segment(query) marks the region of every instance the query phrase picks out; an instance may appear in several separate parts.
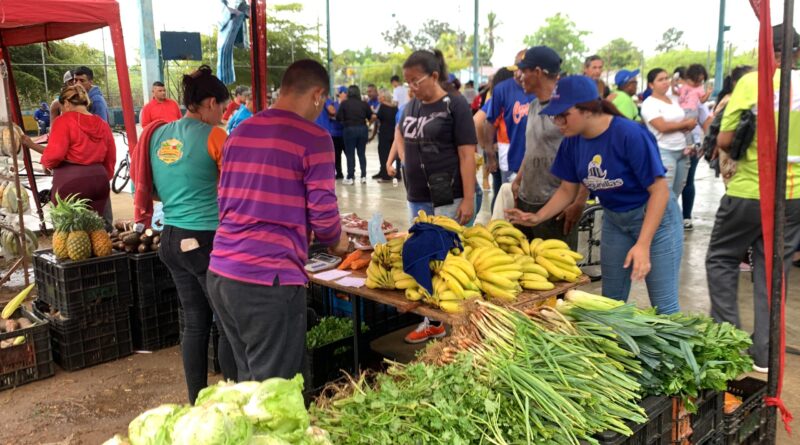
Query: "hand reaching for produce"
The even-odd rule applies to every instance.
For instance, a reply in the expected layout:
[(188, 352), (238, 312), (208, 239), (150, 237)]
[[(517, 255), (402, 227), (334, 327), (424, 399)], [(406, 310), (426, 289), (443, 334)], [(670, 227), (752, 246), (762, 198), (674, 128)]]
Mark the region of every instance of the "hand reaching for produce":
[(474, 215), (475, 210), (474, 205), (474, 199), (469, 200), (463, 199), (456, 212), (455, 218), (460, 224), (465, 225), (471, 220)]
[(541, 223), (542, 221), (536, 213), (527, 213), (522, 211), (518, 209), (506, 209), (505, 212), (506, 219), (513, 224), (531, 227), (535, 226)]
[(351, 244), (347, 233), (342, 232), (340, 236), (339, 240), (336, 245), (329, 248), (329, 253), (336, 256), (343, 257), (348, 253)]
[(641, 245), (638, 243), (631, 248), (626, 257), (624, 264), (624, 268), (628, 269), (633, 264), (633, 270), (631, 276), (632, 281), (641, 281), (647, 276), (651, 268), (650, 255), (650, 251), (649, 247)]

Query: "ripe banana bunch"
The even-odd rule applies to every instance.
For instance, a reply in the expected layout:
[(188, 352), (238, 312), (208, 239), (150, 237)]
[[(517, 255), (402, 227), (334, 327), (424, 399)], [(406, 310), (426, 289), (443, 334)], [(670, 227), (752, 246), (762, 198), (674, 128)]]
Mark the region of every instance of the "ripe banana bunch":
[(492, 220), (487, 227), (492, 234), (495, 241), (503, 251), (510, 254), (521, 255), (530, 255), (530, 245), (526, 237), (522, 232), (507, 221), (503, 220)]
[(393, 276), (391, 272), (373, 258), (366, 271), (367, 275), (366, 286), (372, 289), (385, 289), (392, 290), (396, 288), (396, 284)]
[(434, 290), (433, 295), (423, 296), (424, 301), (440, 308), (444, 311), (450, 313), (457, 313), (463, 310), (462, 304), (464, 300), (482, 297), (478, 279), (474, 267), (463, 255), (455, 255), (451, 253), (442, 261), (431, 263), (437, 263), (435, 273), (432, 280)]
[(468, 259), (473, 265), (482, 291), (488, 296), (510, 302), (515, 300), (517, 296), (522, 290), (519, 281), (524, 274), (522, 264), (516, 261), (514, 257), (497, 247), (480, 247), (471, 251)]
[(582, 273), (581, 269), (577, 266), (577, 262), (583, 259), (582, 255), (569, 249), (569, 247), (565, 242), (555, 239), (543, 240), (538, 238), (531, 241), (530, 247), (531, 254), (536, 263), (544, 268), (548, 272), (550, 281), (558, 281), (577, 282)]
[(531, 256), (523, 255), (515, 256), (515, 261), (521, 265), (522, 275), (520, 279), (520, 284), (523, 289), (537, 291), (542, 291), (551, 290), (555, 288), (554, 284), (548, 280), (549, 273), (545, 268), (535, 262), (535, 261)]
[(475, 249), (481, 247), (497, 247), (498, 245), (495, 241), (494, 237), (490, 231), (484, 226), (480, 224), (476, 224), (472, 227), (466, 228), (462, 235), (464, 239), (465, 249), (465, 254), (467, 248)]
[(464, 232), (464, 227), (451, 218), (441, 215), (436, 215), (430, 216), (423, 210), (419, 210), (417, 218), (414, 219), (414, 223), (425, 223), (434, 224), (446, 229), (454, 232), (460, 235)]

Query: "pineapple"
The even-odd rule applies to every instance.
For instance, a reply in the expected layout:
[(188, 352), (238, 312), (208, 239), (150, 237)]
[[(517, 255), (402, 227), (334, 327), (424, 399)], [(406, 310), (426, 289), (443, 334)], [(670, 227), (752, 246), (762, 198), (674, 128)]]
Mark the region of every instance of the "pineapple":
[(90, 210), (83, 208), (77, 211), (71, 225), (66, 244), (69, 258), (74, 261), (82, 260), (90, 258), (92, 254), (92, 245), (91, 240), (86, 230), (89, 226), (92, 214)]
[(75, 210), (73, 205), (74, 197), (70, 196), (65, 199), (61, 199), (56, 193), (56, 204), (51, 210), (50, 215), (51, 221), (54, 227), (54, 231), (52, 243), (53, 247), (53, 251), (57, 259), (68, 259), (67, 241), (69, 229), (72, 224)]
[(94, 212), (90, 212), (89, 224), (88, 228), (93, 252), (96, 257), (102, 257), (111, 255), (113, 248), (109, 234), (105, 229), (105, 222), (99, 215)]

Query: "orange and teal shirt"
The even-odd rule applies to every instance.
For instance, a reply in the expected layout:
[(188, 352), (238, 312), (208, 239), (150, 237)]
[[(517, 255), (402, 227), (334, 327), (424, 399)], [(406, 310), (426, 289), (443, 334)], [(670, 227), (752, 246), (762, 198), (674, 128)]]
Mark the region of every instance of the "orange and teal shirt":
[(217, 188), (222, 157), (222, 151), (227, 135), (223, 129), (211, 126), (196, 119), (185, 117), (179, 120), (162, 126), (154, 131), (150, 145), (150, 157), (153, 175), (154, 191), (163, 203), (164, 224), (188, 230), (205, 231), (213, 231), (218, 228), (219, 214), (217, 199)]

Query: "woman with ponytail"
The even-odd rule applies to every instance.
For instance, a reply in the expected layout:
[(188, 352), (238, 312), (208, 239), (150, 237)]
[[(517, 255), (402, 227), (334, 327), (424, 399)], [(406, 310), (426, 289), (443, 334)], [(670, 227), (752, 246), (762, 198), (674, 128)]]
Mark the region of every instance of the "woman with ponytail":
[[(464, 99), (447, 92), (442, 85), (448, 80), (446, 64), (440, 50), (418, 50), (411, 54), (403, 66), (403, 75), (415, 97), (405, 107), (395, 131), (395, 145), (405, 166), (404, 178), (411, 220), (422, 210), (429, 214), (449, 216), (465, 226), (474, 218), (476, 205), (476, 154), (477, 137), (470, 107)], [(443, 324), (430, 323), (427, 319), (405, 338), (408, 343), (420, 343), (432, 338), (443, 337), (446, 333)]]
[(507, 210), (506, 214), (511, 223), (533, 226), (557, 216), (573, 202), (581, 184), (585, 186), (597, 196), (604, 207), (601, 260), (603, 295), (623, 301), (627, 301), (632, 281), (645, 280), (652, 305), (663, 315), (678, 312), (678, 284), (683, 238), (681, 216), (675, 200), (670, 198), (670, 191), (664, 177), (666, 173), (654, 138), (644, 127), (622, 116), (613, 104), (600, 98), (595, 82), (584, 76), (569, 76), (559, 80), (551, 101), (540, 113), (551, 117), (565, 136), (552, 167), (552, 173), (562, 179), (560, 187), (544, 207), (535, 213), (526, 213), (516, 209)]

